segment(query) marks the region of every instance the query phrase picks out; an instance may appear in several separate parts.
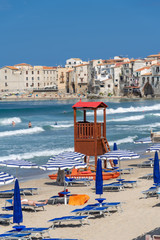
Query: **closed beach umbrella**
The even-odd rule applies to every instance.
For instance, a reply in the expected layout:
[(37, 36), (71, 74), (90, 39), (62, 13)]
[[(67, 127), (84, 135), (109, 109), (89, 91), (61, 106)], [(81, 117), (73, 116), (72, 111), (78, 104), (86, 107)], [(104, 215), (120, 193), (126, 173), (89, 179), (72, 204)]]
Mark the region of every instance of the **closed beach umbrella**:
[(95, 181), (96, 187), (95, 185), (96, 189), (96, 194), (100, 194), (99, 195), (103, 194), (103, 184), (102, 169), (102, 163), (100, 157), (97, 162), (96, 175), (96, 183)]
[(158, 153), (156, 150), (154, 158), (154, 162), (153, 175), (154, 183), (158, 185), (160, 182), (160, 175), (159, 162)]
[(1, 172), (0, 173), (0, 185), (3, 185), (8, 184), (14, 181), (15, 179), (15, 177), (7, 173)]
[(19, 225), (22, 221), (23, 223), (23, 218), (21, 204), (21, 200), (19, 186), (18, 179), (16, 179), (15, 183), (14, 192), (14, 196), (13, 211), (13, 223), (17, 223)]
[(115, 142), (113, 146), (113, 151), (118, 150), (117, 145)]
[[(113, 151), (114, 151), (118, 150), (117, 145), (115, 142), (113, 146)], [(117, 165), (118, 164), (118, 160), (114, 159), (113, 160), (114, 165)]]

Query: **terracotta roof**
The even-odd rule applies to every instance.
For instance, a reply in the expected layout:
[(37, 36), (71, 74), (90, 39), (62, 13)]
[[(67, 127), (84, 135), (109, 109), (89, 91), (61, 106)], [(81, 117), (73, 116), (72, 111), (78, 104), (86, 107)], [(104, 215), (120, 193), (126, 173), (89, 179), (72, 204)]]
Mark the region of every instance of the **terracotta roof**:
[(101, 102), (82, 102), (80, 99), (80, 101), (73, 105), (72, 108), (95, 108), (93, 109), (98, 108), (104, 107), (107, 108), (108, 107), (105, 103)]
[(152, 75), (152, 73), (150, 71), (149, 73), (145, 73), (141, 75), (144, 76), (144, 75), (147, 76)]
[(18, 68), (11, 66), (4, 66), (13, 70), (18, 70)]
[(25, 63), (22, 63), (14, 65), (15, 66), (32, 66), (29, 64)]
[(150, 69), (150, 65), (149, 67), (144, 67), (136, 70), (134, 70), (138, 72), (146, 69)]
[(148, 58), (151, 57), (160, 57), (160, 53), (156, 54), (155, 54), (147, 56)]
[(52, 70), (58, 68), (56, 67), (51, 67), (43, 66), (43, 69), (46, 70)]
[(76, 65), (73, 67), (77, 67), (89, 65), (89, 63), (85, 63), (85, 64)]

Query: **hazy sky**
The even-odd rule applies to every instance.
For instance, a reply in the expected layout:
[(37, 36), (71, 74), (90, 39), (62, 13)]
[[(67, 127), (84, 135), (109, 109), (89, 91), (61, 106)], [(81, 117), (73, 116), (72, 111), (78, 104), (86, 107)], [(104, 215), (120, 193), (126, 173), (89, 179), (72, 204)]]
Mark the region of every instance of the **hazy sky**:
[(7, 65), (12, 65), (25, 62), (34, 65), (45, 65), (49, 66), (64, 65), (67, 58), (74, 57), (79, 57), (83, 60), (88, 60), (101, 58), (104, 59), (111, 58), (116, 55), (126, 56), (135, 58), (144, 57), (151, 54), (160, 52), (160, 0), (0, 0), (0, 67)]

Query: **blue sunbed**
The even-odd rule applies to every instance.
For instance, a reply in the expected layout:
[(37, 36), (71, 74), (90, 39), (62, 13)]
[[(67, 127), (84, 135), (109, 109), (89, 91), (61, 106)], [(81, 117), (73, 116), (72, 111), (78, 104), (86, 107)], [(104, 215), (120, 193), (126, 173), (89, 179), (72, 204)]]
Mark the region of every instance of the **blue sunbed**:
[(0, 239), (4, 239), (2, 240), (7, 239), (9, 239), (10, 240), (14, 239), (21, 240), (19, 239), (23, 240), (27, 240), (27, 239), (31, 240), (30, 234), (28, 233), (3, 233), (5, 234), (0, 234)]
[[(37, 204), (34, 206), (27, 204), (22, 204), (21, 206), (23, 211), (24, 210), (30, 208), (31, 208), (35, 211), (37, 210), (35, 209), (42, 208), (44, 211), (44, 206), (48, 205), (46, 204), (44, 204), (40, 203), (41, 204)], [(6, 206), (6, 205), (5, 203), (5, 207), (1, 208), (4, 210), (13, 210), (13, 201), (12, 199), (7, 199), (6, 202), (7, 203), (11, 204), (12, 206), (8, 206), (10, 207)]]
[(0, 222), (1, 222), (5, 223), (10, 224), (13, 218), (13, 214), (0, 214)]
[(82, 183), (87, 186), (91, 185), (91, 181), (93, 181), (93, 179), (81, 178), (80, 179), (72, 178), (65, 177), (65, 182), (67, 186), (70, 185), (72, 186), (74, 184), (79, 184), (77, 183), (81, 184)]
[(20, 231), (15, 229), (11, 230), (5, 233), (29, 233), (32, 237), (37, 236), (38, 233), (42, 238), (44, 236), (42, 235), (47, 233), (50, 238), (49, 229), (50, 228), (36, 228), (38, 227), (31, 228), (31, 227), (29, 228), (25, 227), (20, 230)]
[(79, 214), (80, 216), (84, 214), (88, 215), (89, 216), (90, 214), (94, 214), (103, 215), (105, 218), (105, 214), (106, 212), (109, 213), (108, 207), (101, 207), (97, 206), (93, 207), (88, 205), (88, 206), (85, 207), (80, 209), (76, 209), (72, 211), (72, 213)]
[(58, 223), (60, 226), (61, 222), (65, 222), (69, 221), (70, 222), (75, 221), (79, 221), (82, 226), (83, 224), (83, 222), (86, 221), (89, 223), (88, 220), (88, 216), (66, 216), (59, 218), (55, 218), (48, 221), (48, 222), (52, 222), (52, 228), (55, 228), (55, 224)]

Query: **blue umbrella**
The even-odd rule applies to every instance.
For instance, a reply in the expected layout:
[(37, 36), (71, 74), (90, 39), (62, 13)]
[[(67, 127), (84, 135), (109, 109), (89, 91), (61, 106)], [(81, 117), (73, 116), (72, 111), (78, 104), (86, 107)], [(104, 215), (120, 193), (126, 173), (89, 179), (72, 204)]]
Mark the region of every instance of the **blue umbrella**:
[(98, 159), (97, 163), (96, 174), (96, 184), (95, 182), (96, 186), (95, 185), (96, 189), (96, 194), (100, 194), (99, 195), (103, 194), (103, 183), (102, 170), (102, 166), (101, 159)]
[[(118, 150), (117, 145), (115, 142), (113, 146), (113, 151), (114, 151)], [(113, 161), (114, 165), (117, 165), (118, 164), (118, 160), (114, 159)]]
[(159, 162), (158, 153), (156, 150), (154, 158), (154, 162), (153, 175), (154, 182), (157, 186), (160, 182), (160, 177)]
[(117, 145), (115, 142), (113, 146), (113, 151), (118, 150)]
[(14, 192), (14, 196), (13, 211), (13, 223), (17, 223), (19, 225), (22, 221), (23, 223), (23, 218), (21, 204), (21, 200), (19, 186), (18, 179), (16, 179), (15, 183)]
[(151, 146), (147, 149), (146, 153), (147, 152), (151, 152), (160, 151), (160, 144), (155, 144)]

